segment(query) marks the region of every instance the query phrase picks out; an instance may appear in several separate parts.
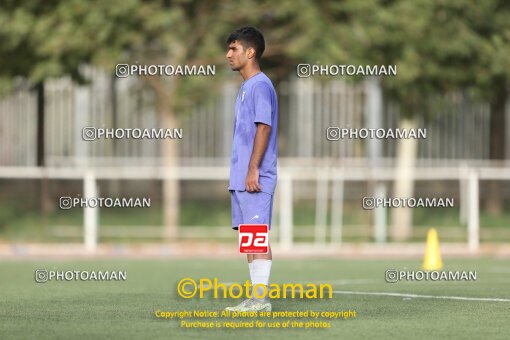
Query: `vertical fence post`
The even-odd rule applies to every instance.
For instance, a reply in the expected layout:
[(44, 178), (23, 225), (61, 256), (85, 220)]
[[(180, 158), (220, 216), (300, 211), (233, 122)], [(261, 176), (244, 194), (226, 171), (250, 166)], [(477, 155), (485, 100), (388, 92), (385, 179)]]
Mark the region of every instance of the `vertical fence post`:
[(343, 212), (344, 190), (344, 180), (343, 173), (342, 170), (338, 176), (333, 177), (332, 190), (332, 196), (331, 219), (331, 243), (335, 245), (341, 245), (342, 241), (343, 223)]
[(282, 249), (289, 250), (293, 247), (293, 207), (292, 178), (290, 174), (286, 175), (282, 176), (280, 190), (280, 245)]
[[(376, 207), (374, 210), (374, 218), (375, 222), (374, 233), (374, 238), (377, 243), (382, 244), (386, 243), (387, 235), (387, 209), (384, 207)], [(386, 190), (386, 186), (382, 183), (376, 183), (375, 194), (375, 198), (386, 198), (387, 193)]]
[[(99, 207), (88, 207), (88, 206), (84, 208), (84, 241), (85, 249), (89, 252), (95, 252), (97, 245), (97, 235), (98, 213)], [(96, 179), (93, 170), (89, 170), (85, 173), (84, 182), (84, 194), (83, 198), (88, 199), (93, 198), (97, 198), (98, 194)]]
[(469, 168), (464, 164), (460, 166), (459, 181), (459, 194), (460, 198), (459, 215), (459, 219), (461, 224), (467, 224), (469, 217), (469, 174), (470, 176)]
[(471, 170), (469, 177), (469, 209), (468, 232), (468, 240), (469, 250), (473, 252), (478, 251), (479, 247), (479, 183), (479, 179), (477, 174), (475, 170)]
[(329, 179), (326, 171), (317, 171), (316, 186), (316, 205), (315, 228), (315, 245), (320, 246), (324, 246), (326, 242), (327, 225), (328, 203), (328, 183)]

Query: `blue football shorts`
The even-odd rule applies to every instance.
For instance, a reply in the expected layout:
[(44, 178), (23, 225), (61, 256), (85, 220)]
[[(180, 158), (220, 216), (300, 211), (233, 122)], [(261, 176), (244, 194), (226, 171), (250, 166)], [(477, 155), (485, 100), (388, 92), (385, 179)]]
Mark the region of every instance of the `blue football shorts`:
[(271, 224), (273, 200), (273, 195), (263, 192), (254, 192), (229, 190), (231, 194), (232, 216), (232, 229), (238, 230), (239, 224), (267, 224), (271, 230)]

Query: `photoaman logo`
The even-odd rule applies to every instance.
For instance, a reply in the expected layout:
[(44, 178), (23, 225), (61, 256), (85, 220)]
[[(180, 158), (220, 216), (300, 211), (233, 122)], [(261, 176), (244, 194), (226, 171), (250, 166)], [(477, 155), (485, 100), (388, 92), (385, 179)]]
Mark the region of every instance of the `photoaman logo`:
[(236, 299), (244, 297), (250, 299), (253, 297), (260, 299), (266, 297), (273, 299), (284, 299), (291, 298), (310, 299), (327, 298), (331, 299), (333, 294), (333, 287), (329, 284), (321, 284), (309, 283), (304, 285), (300, 283), (287, 283), (279, 284), (273, 283), (267, 286), (263, 284), (258, 284), (252, 285), (250, 280), (246, 280), (244, 284), (234, 283), (227, 284), (219, 282), (218, 278), (208, 279), (210, 278), (201, 278), (197, 280), (188, 277), (180, 280), (177, 285), (177, 292), (182, 298), (189, 299), (196, 297), (200, 298), (204, 298), (206, 292), (212, 293), (213, 298), (231, 298)]

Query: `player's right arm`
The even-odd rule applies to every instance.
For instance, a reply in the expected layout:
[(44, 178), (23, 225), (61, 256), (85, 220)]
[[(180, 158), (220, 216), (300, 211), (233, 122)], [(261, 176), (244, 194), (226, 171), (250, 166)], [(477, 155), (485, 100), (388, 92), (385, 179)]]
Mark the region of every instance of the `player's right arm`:
[(271, 131), (271, 126), (261, 123), (257, 123), (257, 129), (254, 141), (254, 145), (249, 164), (247, 177), (246, 178), (246, 190), (249, 192), (257, 192), (261, 191), (259, 180), (259, 169), (260, 163), (266, 150), (269, 138)]

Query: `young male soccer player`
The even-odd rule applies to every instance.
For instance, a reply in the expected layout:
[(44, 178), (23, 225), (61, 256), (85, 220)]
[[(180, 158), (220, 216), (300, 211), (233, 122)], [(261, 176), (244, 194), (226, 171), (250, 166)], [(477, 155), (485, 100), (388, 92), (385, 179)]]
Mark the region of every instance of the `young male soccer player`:
[[(265, 43), (262, 33), (253, 27), (244, 27), (238, 29), (230, 34), (227, 40), (228, 48), (227, 59), (232, 70), (238, 71), (244, 80), (237, 96), (234, 115), (234, 131), (230, 170), (230, 178), (229, 189), (231, 194), (232, 210), (232, 228), (237, 231), (239, 224), (267, 224), (271, 229), (271, 220), (273, 199), (277, 178), (277, 123), (278, 109), (276, 93), (270, 80), (260, 69), (259, 62), (265, 48)], [(232, 311), (271, 311), (271, 305), (268, 297), (263, 294), (268, 291), (269, 278), (272, 262), (271, 247), (267, 254), (247, 254), (251, 282), (253, 286), (258, 285), (256, 298), (252, 291), (252, 298), (244, 301), (238, 306), (226, 308)]]

